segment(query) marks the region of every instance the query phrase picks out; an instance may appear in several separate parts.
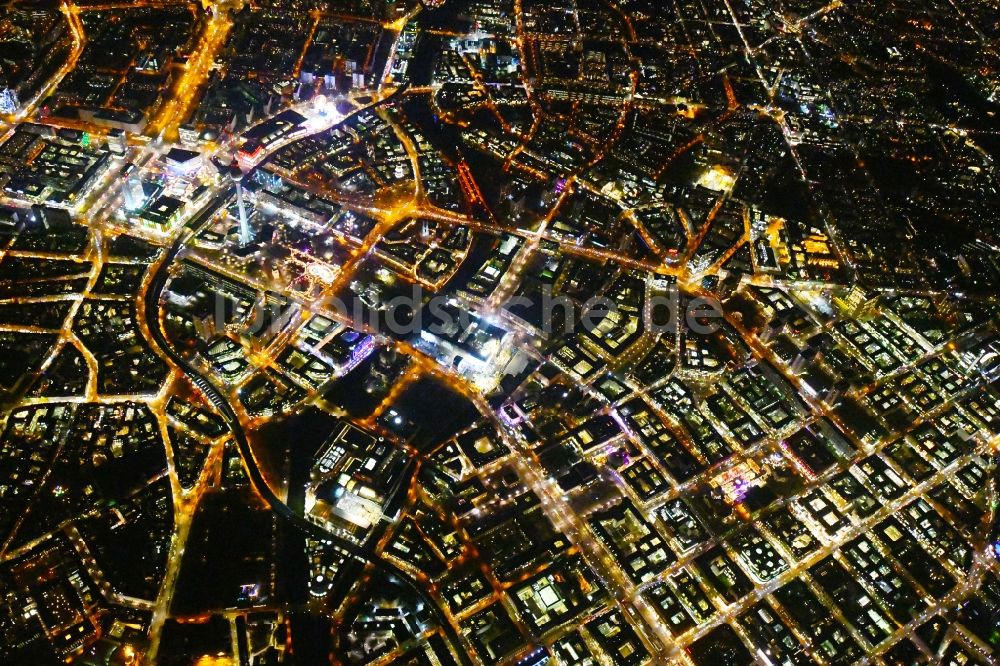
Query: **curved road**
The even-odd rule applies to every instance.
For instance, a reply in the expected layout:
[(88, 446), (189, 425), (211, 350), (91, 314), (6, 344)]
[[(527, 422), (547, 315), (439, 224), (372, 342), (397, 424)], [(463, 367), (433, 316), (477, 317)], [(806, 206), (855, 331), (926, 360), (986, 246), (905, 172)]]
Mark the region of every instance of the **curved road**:
[[(372, 565), (381, 572), (399, 580), (409, 587), (420, 597), (427, 598), (426, 593), (408, 573), (383, 560), (370, 551), (334, 535), (294, 512), (274, 493), (262, 475), (246, 435), (235, 411), (222, 392), (169, 344), (160, 325), (159, 312), (159, 296), (165, 285), (170, 267), (182, 247), (185, 238), (183, 234), (168, 250), (149, 282), (144, 297), (145, 320), (156, 347), (178, 367), (209, 399), (226, 422), (237, 444), (252, 484), (271, 510), (314, 539), (334, 543), (362, 561)], [(452, 642), (456, 653), (463, 664), (470, 665), (457, 632), (433, 599), (426, 599), (439, 625)], [(195, 219), (201, 219), (215, 209), (211, 206)]]

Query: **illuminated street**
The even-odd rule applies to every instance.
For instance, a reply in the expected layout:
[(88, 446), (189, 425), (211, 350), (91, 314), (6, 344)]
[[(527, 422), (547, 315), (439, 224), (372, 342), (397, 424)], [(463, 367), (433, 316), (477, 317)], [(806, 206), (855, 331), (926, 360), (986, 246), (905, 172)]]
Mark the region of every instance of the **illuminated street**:
[(1000, 662), (1000, 214), (1000, 11), (984, 1), (756, 3), (739, 0), (357, 0), (15, 1), (4, 5), (0, 38), (0, 664), (503, 666), (987, 665)]

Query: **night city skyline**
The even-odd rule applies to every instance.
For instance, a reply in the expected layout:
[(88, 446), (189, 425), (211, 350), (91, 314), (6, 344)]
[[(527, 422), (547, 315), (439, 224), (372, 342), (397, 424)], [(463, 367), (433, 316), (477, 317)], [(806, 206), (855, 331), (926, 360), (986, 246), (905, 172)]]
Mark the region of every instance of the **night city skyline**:
[(1000, 661), (1000, 5), (985, 0), (9, 0), (0, 8), (0, 665), (213, 666), (986, 666)]

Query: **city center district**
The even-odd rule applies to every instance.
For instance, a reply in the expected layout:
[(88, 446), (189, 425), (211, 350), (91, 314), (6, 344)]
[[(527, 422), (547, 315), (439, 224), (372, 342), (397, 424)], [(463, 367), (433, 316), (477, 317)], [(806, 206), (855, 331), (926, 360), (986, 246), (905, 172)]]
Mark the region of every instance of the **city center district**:
[(1000, 5), (991, 0), (4, 0), (0, 6), (0, 665), (357, 666), (988, 666), (1000, 660)]

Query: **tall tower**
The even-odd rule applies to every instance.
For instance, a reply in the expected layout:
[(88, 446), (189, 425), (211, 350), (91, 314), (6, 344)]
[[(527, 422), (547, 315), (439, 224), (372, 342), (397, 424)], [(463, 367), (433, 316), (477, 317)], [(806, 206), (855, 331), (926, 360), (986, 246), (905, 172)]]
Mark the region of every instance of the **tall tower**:
[(125, 184), (124, 191), (124, 199), (126, 208), (131, 211), (138, 211), (145, 203), (145, 192), (141, 181), (137, 175), (133, 172), (128, 178)]
[(245, 207), (242, 182), (243, 178), (243, 172), (239, 167), (234, 165), (230, 170), (230, 176), (236, 186), (239, 217), (239, 242), (240, 246), (247, 246), (253, 241), (253, 237), (248, 220)]

